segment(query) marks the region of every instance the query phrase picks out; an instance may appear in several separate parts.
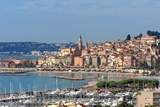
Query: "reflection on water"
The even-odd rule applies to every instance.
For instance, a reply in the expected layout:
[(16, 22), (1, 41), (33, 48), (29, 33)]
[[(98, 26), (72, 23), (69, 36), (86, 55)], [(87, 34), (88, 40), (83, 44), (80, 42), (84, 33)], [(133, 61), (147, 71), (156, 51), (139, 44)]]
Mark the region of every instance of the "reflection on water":
[(86, 83), (86, 80), (80, 80), (76, 81), (72, 80), (68, 80), (57, 78), (53, 76), (47, 74), (31, 73), (28, 73), (24, 74), (14, 74), (16, 75), (10, 74), (0, 74), (0, 93), (7, 93), (12, 92), (10, 93), (19, 92), (34, 91), (38, 91), (49, 90), (59, 88), (61, 89), (66, 88), (76, 88), (80, 87)]

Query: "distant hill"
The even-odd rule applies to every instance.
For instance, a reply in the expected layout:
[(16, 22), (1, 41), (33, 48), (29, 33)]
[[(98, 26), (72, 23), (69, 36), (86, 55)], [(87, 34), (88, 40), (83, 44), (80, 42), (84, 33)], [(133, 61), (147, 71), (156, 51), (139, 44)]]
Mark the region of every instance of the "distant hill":
[(57, 44), (51, 43), (47, 43), (31, 42), (0, 42), (0, 52), (11, 52), (9, 53), (16, 52), (22, 52), (27, 53), (33, 51), (42, 51), (40, 52), (47, 51), (57, 51), (61, 48), (68, 47), (73, 47), (77, 45), (74, 43), (55, 43)]

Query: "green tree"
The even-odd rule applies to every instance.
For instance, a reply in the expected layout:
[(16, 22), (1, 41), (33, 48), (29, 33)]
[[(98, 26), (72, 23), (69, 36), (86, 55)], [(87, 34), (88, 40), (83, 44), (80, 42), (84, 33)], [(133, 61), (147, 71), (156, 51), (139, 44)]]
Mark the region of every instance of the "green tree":
[(140, 39), (143, 35), (141, 32), (140, 34), (134, 37), (134, 39)]
[(148, 30), (147, 33), (147, 35), (152, 36), (159, 36), (160, 34), (158, 31), (154, 31)]
[(131, 40), (131, 35), (129, 33), (126, 38), (127, 42), (129, 40)]
[(144, 106), (147, 107), (157, 107), (153, 105), (146, 105), (148, 106)]
[(103, 107), (99, 104), (95, 105), (92, 107)]
[(158, 62), (156, 63), (155, 64), (155, 68), (156, 70), (160, 70), (160, 63)]
[(98, 88), (105, 88), (106, 86), (106, 81), (100, 81), (96, 84)]
[(135, 107), (133, 105), (129, 104), (125, 103), (127, 102), (123, 102), (116, 107)]

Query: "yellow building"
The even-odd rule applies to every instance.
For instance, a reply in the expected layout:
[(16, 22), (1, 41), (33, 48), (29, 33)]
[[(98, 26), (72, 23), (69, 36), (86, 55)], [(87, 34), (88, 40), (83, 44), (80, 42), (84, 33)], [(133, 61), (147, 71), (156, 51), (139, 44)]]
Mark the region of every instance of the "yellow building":
[(72, 53), (72, 49), (70, 48), (64, 48), (60, 49), (60, 55), (63, 56), (70, 55)]
[(118, 56), (115, 61), (115, 68), (123, 68), (123, 62), (122, 57)]

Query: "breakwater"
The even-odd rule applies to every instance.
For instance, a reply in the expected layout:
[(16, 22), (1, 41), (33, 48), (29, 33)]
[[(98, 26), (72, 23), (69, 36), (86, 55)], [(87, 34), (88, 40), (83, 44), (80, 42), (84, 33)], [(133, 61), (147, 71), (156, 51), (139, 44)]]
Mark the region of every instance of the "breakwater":
[(75, 80), (78, 79), (76, 80), (83, 79), (81, 80), (86, 79), (92, 81), (100, 80), (104, 79), (109, 81), (114, 80), (118, 80), (127, 79), (134, 78), (140, 76), (140, 74), (129, 73), (113, 72), (87, 72), (83, 71), (73, 72), (62, 71), (64, 72), (58, 71), (37, 71), (43, 74), (44, 72), (44, 74), (53, 75), (59, 78), (72, 79), (70, 80), (75, 79)]

